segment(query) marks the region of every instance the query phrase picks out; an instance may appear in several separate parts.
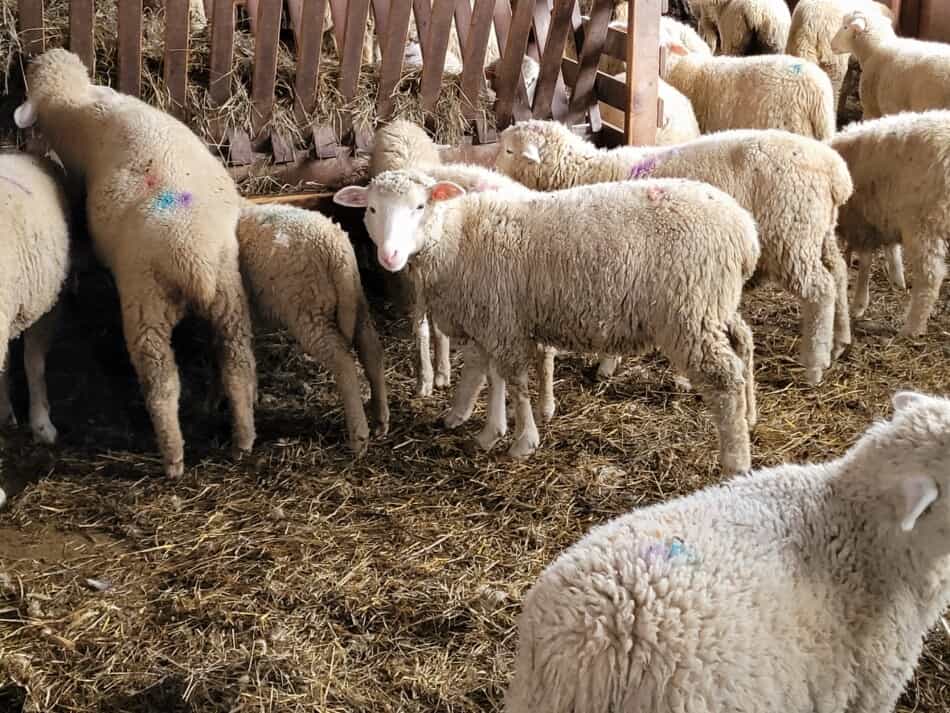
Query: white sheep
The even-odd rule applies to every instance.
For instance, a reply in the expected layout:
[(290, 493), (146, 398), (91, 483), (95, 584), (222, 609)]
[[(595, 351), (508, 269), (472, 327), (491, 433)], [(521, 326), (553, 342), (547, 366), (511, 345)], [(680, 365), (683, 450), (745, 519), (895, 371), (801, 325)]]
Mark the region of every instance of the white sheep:
[(892, 711), (922, 652), (923, 638), (950, 602), (950, 399), (909, 392), (896, 393), (892, 420), (875, 423), (841, 458), (816, 464), (785, 464), (744, 475), (684, 497), (641, 508), (596, 527), (548, 566), (525, 596), (520, 617), (515, 671), (505, 698), (506, 713), (548, 713), (764, 711), (790, 713), (883, 713)]
[[(663, 124), (656, 131), (655, 145), (662, 146), (682, 143), (699, 137), (701, 133), (691, 102), (687, 97), (662, 79), (658, 79), (658, 97), (662, 100), (663, 110)], [(624, 127), (624, 112), (600, 101), (599, 106), (602, 119), (618, 127)], [(622, 73), (614, 77), (619, 81), (626, 82), (626, 73)]]
[(838, 31), (832, 39), (831, 46), (833, 51), (843, 54), (853, 54), (862, 68), (859, 89), (864, 119), (871, 119), (904, 111), (923, 111), (929, 109), (950, 109), (950, 44), (897, 37), (892, 25), (884, 15), (856, 10), (845, 15)]
[[(418, 284), (435, 319), (449, 334), (472, 338), (493, 371), (510, 384), (515, 403), (516, 439), (508, 453), (517, 458), (533, 452), (539, 440), (527, 384), (528, 365), (538, 358), (537, 343), (580, 352), (635, 353), (654, 345), (697, 384), (714, 413), (719, 430), (722, 468), (729, 472), (748, 469), (750, 460), (746, 408), (751, 371), (734, 346), (752, 338), (738, 311), (743, 282), (750, 276), (760, 253), (753, 218), (730, 197), (705, 183), (673, 179), (584, 186), (554, 193), (513, 196), (497, 190), (467, 196), (460, 186), (413, 171), (392, 171), (377, 176), (368, 187), (350, 186), (336, 193), (333, 200), (344, 205), (368, 207), (364, 218), (382, 267), (396, 273), (412, 261), (411, 279)], [(489, 401), (489, 421), (478, 438), (481, 446), (490, 447), (503, 431), (504, 407)]]
[(924, 333), (945, 275), (946, 238), (950, 231), (950, 110), (933, 110), (921, 113), (903, 113), (851, 125), (832, 139), (831, 146), (847, 161), (854, 183), (854, 194), (840, 211), (838, 230), (844, 243), (862, 258), (851, 311), (854, 316), (862, 316), (867, 306), (872, 252), (889, 245), (902, 244), (912, 276), (910, 303), (900, 334), (908, 337)]
[(879, 12), (891, 22), (896, 21), (892, 11), (886, 6), (874, 0), (800, 0), (792, 13), (788, 41), (785, 53), (813, 62), (826, 72), (832, 84), (836, 107), (842, 107), (841, 89), (848, 69), (850, 53), (836, 53), (831, 46), (832, 40), (841, 26), (843, 18), (847, 13), (859, 8), (869, 12)]
[(766, 55), (751, 57), (708, 56), (690, 51), (679, 41), (661, 30), (661, 44), (669, 49), (662, 78), (690, 99), (701, 130), (705, 133), (742, 128), (765, 129), (781, 129), (819, 140), (828, 140), (835, 132), (835, 110), (832, 86), (828, 76), (818, 67), (810, 62), (786, 55)]
[(383, 435), (388, 431), (389, 419), (384, 356), (363, 291), (355, 254), (348, 235), (333, 221), (319, 213), (281, 204), (259, 205), (245, 200), (237, 229), (242, 271), (253, 308), (264, 321), (285, 326), (306, 352), (333, 375), (342, 400), (350, 448), (357, 456), (365, 452), (370, 436), (363, 405), (356, 365), (350, 348), (354, 346), (371, 388), (370, 410), (377, 424), (375, 435)]
[[(597, 148), (557, 122), (532, 120), (514, 125), (502, 132), (496, 162), (499, 170), (533, 189), (550, 191), (586, 184), (642, 178), (684, 178), (706, 182), (728, 193), (756, 218), (762, 251), (752, 284), (765, 280), (774, 281), (801, 303), (801, 357), (809, 384), (817, 384), (833, 358), (841, 354), (851, 341), (847, 299), (847, 269), (838, 247), (834, 233), (838, 209), (850, 197), (853, 189), (846, 163), (826, 144), (782, 131), (738, 130), (718, 133), (669, 148), (625, 147), (606, 151)], [(616, 366), (615, 359), (601, 362), (601, 376), (608, 376)]]
[(242, 284), (236, 231), (240, 200), (232, 178), (204, 144), (183, 123), (137, 99), (91, 83), (87, 68), (76, 54), (54, 48), (33, 59), (27, 70), (28, 99), (15, 111), (15, 121), (21, 129), (36, 124), (68, 171), (85, 177), (88, 225), (98, 257), (111, 271), (118, 286), (126, 345), (142, 387), (167, 475), (173, 477), (183, 473), (183, 442), (178, 415), (180, 381), (171, 345), (172, 330), (190, 308), (211, 322), (215, 330), (224, 389), (231, 404), (233, 427), (232, 447), (236, 457), (252, 449), (255, 438), (253, 411), (257, 385), (248, 302)]
[(785, 51), (791, 20), (790, 12), (785, 0), (693, 0), (691, 5), (697, 12), (699, 19), (700, 34), (708, 45), (719, 54), (737, 56), (768, 54), (780, 54)]
[(10, 400), (7, 364), (9, 342), (24, 334), (24, 361), (30, 400), (30, 425), (35, 441), (48, 444), (55, 443), (57, 431), (51, 420), (45, 377), (45, 360), (55, 331), (60, 293), (69, 272), (70, 260), (70, 209), (62, 184), (62, 173), (52, 161), (16, 153), (0, 153), (0, 225), (5, 226), (5, 237), (0, 243), (0, 265), (4, 266), (4, 277), (0, 282), (0, 426), (16, 421)]

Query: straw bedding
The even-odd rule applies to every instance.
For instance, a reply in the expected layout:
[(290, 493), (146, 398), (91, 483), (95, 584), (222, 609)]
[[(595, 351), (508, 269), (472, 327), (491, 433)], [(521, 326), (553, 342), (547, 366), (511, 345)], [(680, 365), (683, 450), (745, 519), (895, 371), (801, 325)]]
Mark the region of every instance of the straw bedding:
[[(27, 429), (5, 433), (6, 487), (29, 483), (0, 516), (0, 711), (17, 709), (92, 712), (275, 711), (491, 711), (499, 706), (517, 642), (514, 627), (522, 596), (544, 566), (591, 526), (637, 506), (687, 493), (718, 480), (715, 432), (698, 397), (676, 392), (667, 365), (658, 359), (629, 360), (611, 385), (596, 384), (584, 358), (563, 358), (557, 372), (558, 411), (535, 458), (516, 463), (472, 450), (468, 441), (481, 425), (482, 411), (459, 433), (444, 432), (436, 423), (447, 399), (414, 400), (406, 322), (385, 303), (373, 274), (366, 278), (390, 363), (393, 433), (354, 465), (346, 452), (340, 403), (329, 378), (282, 333), (261, 335), (257, 343), (261, 398), (257, 414), (260, 439), (253, 457), (236, 465), (226, 459), (227, 415), (207, 418), (199, 407), (207, 378), (207, 336), (198, 325), (185, 325), (175, 336), (184, 382), (182, 408), (189, 469), (178, 483), (162, 478), (142, 400), (121, 343), (116, 297), (106, 274), (84, 275), (50, 359), (50, 394), (63, 441), (52, 450), (31, 445)], [(798, 312), (781, 293), (766, 290), (747, 297), (744, 310), (755, 330), (761, 422), (752, 441), (755, 466), (839, 455), (874, 418), (888, 413), (890, 392), (902, 386), (944, 392), (949, 376), (947, 343), (950, 315), (943, 304), (936, 311), (927, 337), (913, 342), (895, 340), (901, 301), (878, 275), (868, 317), (855, 324), (856, 344), (815, 391), (804, 386), (794, 359)], [(950, 699), (950, 642), (940, 630), (933, 632), (915, 679), (901, 702), (901, 713), (945, 713)], [(13, 357), (16, 401), (23, 408), (25, 391), (17, 349)]]

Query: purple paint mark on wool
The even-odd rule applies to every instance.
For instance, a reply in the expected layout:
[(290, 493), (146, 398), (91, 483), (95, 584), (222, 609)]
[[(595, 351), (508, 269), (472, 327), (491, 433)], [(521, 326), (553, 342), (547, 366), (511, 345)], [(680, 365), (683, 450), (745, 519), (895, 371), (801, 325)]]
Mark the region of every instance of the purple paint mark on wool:
[(629, 175), (629, 179), (633, 180), (643, 178), (650, 175), (650, 174), (656, 167), (658, 163), (658, 156), (653, 156), (633, 166)]
[(177, 199), (178, 205), (186, 208), (191, 206), (193, 201), (193, 195), (189, 192), (183, 192), (177, 195)]
[(0, 174), (0, 179), (4, 180), (18, 188), (24, 192), (28, 195), (32, 195), (32, 191), (15, 179), (11, 177)]

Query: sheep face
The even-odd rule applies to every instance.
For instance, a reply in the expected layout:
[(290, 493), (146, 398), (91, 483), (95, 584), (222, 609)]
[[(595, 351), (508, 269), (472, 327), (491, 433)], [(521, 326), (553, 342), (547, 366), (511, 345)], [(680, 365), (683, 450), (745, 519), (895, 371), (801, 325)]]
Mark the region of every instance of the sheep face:
[(340, 205), (365, 208), (364, 222), (369, 235), (377, 248), (377, 258), (382, 267), (391, 272), (398, 272), (406, 266), (411, 257), (421, 250), (425, 242), (424, 228), (427, 216), (434, 204), (461, 196), (465, 193), (464, 189), (454, 183), (448, 181), (426, 184), (408, 171), (387, 171), (376, 177), (369, 187), (351, 186), (340, 190), (334, 196), (334, 201)]
[(496, 157), (496, 168), (503, 173), (533, 189), (538, 188), (537, 175), (542, 162), (541, 153), (545, 143), (545, 138), (540, 132), (527, 130), (514, 126), (503, 132), (500, 138), (500, 147)]
[(831, 50), (838, 54), (848, 54), (853, 52), (856, 37), (867, 32), (869, 28), (868, 17), (860, 11), (854, 11), (844, 16), (841, 26), (831, 41)]

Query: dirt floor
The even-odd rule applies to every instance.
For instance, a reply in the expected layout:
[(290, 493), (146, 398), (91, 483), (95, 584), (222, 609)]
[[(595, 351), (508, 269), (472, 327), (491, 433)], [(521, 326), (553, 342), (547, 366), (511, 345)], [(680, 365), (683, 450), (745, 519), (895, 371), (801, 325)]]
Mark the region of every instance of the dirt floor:
[[(443, 431), (437, 420), (447, 405), (446, 393), (427, 400), (414, 399), (407, 325), (375, 292), (372, 298), (390, 362), (393, 431), (356, 464), (345, 449), (340, 403), (326, 374), (281, 334), (261, 335), (258, 346), (261, 399), (257, 413), (259, 440), (253, 457), (237, 465), (227, 460), (227, 413), (209, 419), (199, 407), (208, 379), (205, 334), (188, 324), (176, 335), (185, 384), (182, 405), (188, 468), (184, 479), (172, 483), (162, 477), (146, 414), (121, 341), (115, 295), (105, 274), (85, 274), (50, 358), (50, 392), (61, 441), (55, 448), (34, 447), (25, 428), (5, 432), (3, 476), (13, 498), (0, 517), (0, 710), (46, 710), (82, 712), (297, 711), (490, 711), (498, 708), (510, 671), (520, 599), (542, 568), (590, 527), (634, 507), (677, 496), (718, 480), (716, 436), (699, 397), (677, 391), (664, 362), (628, 360), (611, 384), (596, 383), (586, 358), (562, 358), (557, 371), (559, 413), (543, 433), (542, 449), (526, 463), (472, 450), (470, 438), (481, 426), (482, 411), (456, 434)], [(869, 316), (855, 323), (856, 344), (816, 390), (803, 385), (795, 359), (798, 310), (784, 295), (766, 288), (746, 298), (745, 311), (755, 329), (760, 418), (752, 446), (755, 466), (838, 455), (877, 417), (888, 413), (890, 392), (902, 386), (944, 392), (950, 373), (947, 342), (950, 314), (941, 302), (926, 338), (904, 342), (894, 338), (904, 299), (877, 276)], [(900, 711), (946, 713), (950, 699), (950, 641), (935, 630)], [(25, 392), (19, 349), (14, 352), (15, 397), (23, 415)]]

